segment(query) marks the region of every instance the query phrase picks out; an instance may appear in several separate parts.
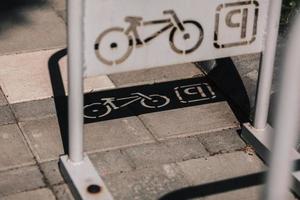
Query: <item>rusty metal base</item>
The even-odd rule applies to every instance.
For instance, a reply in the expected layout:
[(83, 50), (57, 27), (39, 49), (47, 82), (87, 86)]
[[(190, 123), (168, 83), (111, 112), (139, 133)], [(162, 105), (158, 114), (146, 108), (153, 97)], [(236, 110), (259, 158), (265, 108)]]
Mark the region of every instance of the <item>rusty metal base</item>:
[[(271, 144), (269, 140), (271, 134), (273, 134), (273, 128), (269, 125), (264, 129), (258, 130), (253, 127), (248, 123), (243, 124), (243, 125), (241, 137), (249, 144), (253, 147), (260, 158), (267, 163), (268, 163), (268, 156), (270, 152), (270, 146)], [(300, 171), (292, 173), (293, 177), (293, 183), (294, 183), (291, 189), (294, 191), (297, 196), (300, 196)], [(293, 150), (293, 159), (295, 160), (300, 159), (300, 153), (299, 153), (295, 150)]]
[(59, 163), (61, 172), (63, 176), (68, 184), (71, 191), (76, 199), (85, 200), (113, 200), (113, 198), (99, 175), (93, 165), (89, 159), (87, 155), (84, 155), (83, 161), (79, 163), (74, 163), (69, 160), (67, 155), (65, 155), (60, 157), (60, 161)]

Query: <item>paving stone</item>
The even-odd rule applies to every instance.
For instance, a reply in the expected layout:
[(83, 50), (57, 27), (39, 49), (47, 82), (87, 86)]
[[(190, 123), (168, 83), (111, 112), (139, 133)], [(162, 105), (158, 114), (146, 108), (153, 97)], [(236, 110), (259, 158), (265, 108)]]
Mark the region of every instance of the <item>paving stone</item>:
[(47, 99), (25, 102), (13, 104), (11, 105), (16, 117), (19, 122), (21, 121), (25, 121), (38, 119), (50, 117), (55, 115), (56, 114), (56, 110), (54, 100), (53, 98), (47, 98)]
[(123, 73), (113, 74), (109, 76), (110, 78), (116, 86), (128, 86), (146, 84), (165, 81), (176, 80), (186, 78), (190, 78), (196, 76), (203, 75), (201, 71), (191, 63), (186, 64), (176, 65), (175, 65), (157, 68), (154, 68), (143, 70), (128, 72)]
[(51, 160), (57, 160), (59, 156), (64, 153), (62, 140), (58, 123), (56, 118), (45, 118), (45, 119), (23, 122), (19, 123), (21, 128), (28, 138), (30, 144), (36, 157), (39, 162)]
[(54, 9), (55, 10), (59, 11), (60, 10), (65, 10), (66, 8), (66, 0), (53, 0), (50, 2)]
[(45, 177), (50, 185), (55, 185), (60, 184), (64, 182), (64, 180), (60, 172), (58, 162), (60, 161), (56, 160), (52, 160), (54, 161), (45, 162), (40, 164), (40, 167)]
[(58, 200), (75, 200), (68, 186), (69, 185), (63, 184), (61, 185), (57, 185), (53, 187), (53, 189)]
[(193, 185), (199, 185), (220, 180), (241, 176), (257, 172), (264, 170), (264, 165), (259, 159), (259, 158), (253, 155), (249, 155), (242, 151), (238, 151), (240, 152), (235, 152), (231, 153), (218, 155), (205, 158), (190, 160), (178, 163), (179, 168), (184, 174), (187, 180)]
[(187, 186), (183, 176), (174, 169), (172, 165), (163, 165), (163, 166), (151, 168), (146, 168), (141, 170), (137, 170), (125, 173), (119, 174), (115, 174), (110, 176), (104, 177), (106, 185), (107, 185), (110, 191), (116, 200), (150, 200), (157, 199), (167, 193), (174, 190)]
[[(122, 153), (118, 150), (114, 150), (116, 151), (112, 151), (97, 153), (90, 154), (89, 157), (94, 165), (97, 169), (99, 174), (103, 176), (116, 173), (122, 173), (128, 171), (133, 170), (133, 168), (129, 162), (127, 156)], [(46, 178), (50, 185), (56, 185), (64, 183), (64, 180), (61, 174), (59, 169), (58, 160), (53, 160), (55, 161), (44, 162), (40, 164), (41, 169)]]
[(217, 132), (211, 133), (202, 134), (198, 136), (198, 137), (201, 142), (209, 152), (210, 154), (223, 153), (230, 152), (242, 149), (242, 148), (246, 147), (246, 145), (240, 137), (238, 133), (237, 134), (237, 129), (228, 129), (230, 130), (225, 130)]
[(67, 11), (65, 10), (58, 10), (60, 11), (56, 11), (57, 15), (67, 24)]
[(42, 189), (41, 189), (25, 192), (20, 193), (4, 197), (2, 200), (42, 200), (55, 200), (55, 197), (49, 189), (44, 188)]
[[(40, 100), (49, 98), (53, 96), (53, 94), (48, 65), (49, 58), (61, 49), (55, 49), (53, 50), (48, 50), (14, 55), (10, 55), (0, 56), (0, 84), (2, 88), (3, 92), (7, 97), (8, 102), (11, 104), (30, 101), (36, 100)], [(96, 76), (92, 77), (85, 78), (85, 86), (84, 91), (88, 92), (111, 88), (114, 88), (114, 86), (107, 76)], [(62, 86), (67, 92), (67, 57), (65, 56), (59, 60), (59, 64), (64, 86)]]
[(90, 154), (89, 157), (92, 162), (98, 171), (98, 172), (101, 176), (105, 176), (111, 174), (117, 173), (121, 173), (133, 170), (134, 168), (133, 164), (131, 163), (130, 162), (128, 156), (121, 151), (119, 150), (113, 150), (115, 151), (110, 151)]
[(242, 77), (251, 72), (254, 70), (258, 70), (259, 69), (260, 59), (260, 53), (256, 53), (258, 54), (250, 54), (238, 56), (231, 57), (231, 58), (238, 70), (241, 77)]
[[(222, 199), (227, 200), (242, 200), (240, 199), (247, 200), (259, 200), (263, 199), (261, 198), (263, 190), (263, 186), (254, 186), (248, 188), (236, 190), (237, 191), (232, 191), (215, 195), (209, 196), (204, 198), (204, 200), (218, 200)], [(295, 197), (290, 193), (287, 200), (295, 200)]]
[(12, 124), (10, 125), (0, 126), (0, 153), (1, 151), (0, 158), (0, 170), (3, 170), (31, 164), (35, 163), (34, 162), (33, 156), (30, 151), (26, 145), (25, 141), (23, 140), (22, 135), (19, 129), (16, 124)]
[(154, 113), (146, 114), (141, 115), (140, 117), (149, 130), (153, 133), (154, 136), (161, 140), (164, 139), (174, 137), (180, 137), (200, 134), (208, 132), (212, 132), (230, 128), (234, 128), (239, 126), (239, 124), (226, 102), (217, 102), (219, 103), (214, 103), (191, 107)]
[(7, 104), (7, 102), (5, 97), (3, 93), (1, 87), (0, 89), (0, 106), (8, 105)]
[(87, 148), (89, 152), (96, 152), (106, 150), (114, 150), (112, 149), (127, 147), (142, 144), (154, 142), (154, 139), (144, 126), (140, 120), (136, 117), (128, 117), (124, 118), (96, 123), (87, 124), (84, 126), (85, 134), (85, 143)]
[(10, 108), (9, 105), (3, 105), (5, 106), (0, 106), (0, 114), (1, 112), (0, 119), (0, 125), (11, 124), (11, 123), (15, 123), (16, 121)]
[[(51, 7), (45, 3), (43, 6), (26, 7), (17, 9), (12, 12), (6, 13), (11, 15), (11, 19), (18, 18), (14, 20), (11, 20), (7, 26), (5, 26), (9, 28), (2, 30), (0, 37), (0, 54), (8, 54), (21, 52), (63, 47), (66, 45), (66, 27), (62, 20), (59, 18)], [(16, 23), (17, 20), (20, 23)]]
[[(144, 127), (142, 123), (135, 117), (129, 117), (120, 119), (102, 122), (90, 124), (86, 124), (84, 127), (84, 146), (86, 151), (91, 152), (96, 152), (115, 149), (130, 146), (146, 143), (153, 142), (152, 138), (148, 131)], [(59, 155), (64, 154), (62, 139), (57, 119), (53, 117), (33, 121), (21, 122), (20, 125), (24, 132), (29, 137), (29, 142), (39, 162), (54, 160), (58, 159)]]
[(197, 138), (183, 138), (179, 139), (173, 139), (166, 141), (162, 143), (156, 143), (143, 145), (129, 148), (124, 151), (129, 155), (131, 159), (135, 164), (137, 168), (148, 166), (178, 162), (191, 159), (207, 156), (209, 155), (202, 144), (198, 140)]
[(13, 194), (26, 191), (37, 189), (45, 186), (42, 175), (39, 170), (38, 167), (34, 166), (31, 166), (27, 167), (19, 168), (17, 169), (8, 171), (0, 172), (0, 198)]

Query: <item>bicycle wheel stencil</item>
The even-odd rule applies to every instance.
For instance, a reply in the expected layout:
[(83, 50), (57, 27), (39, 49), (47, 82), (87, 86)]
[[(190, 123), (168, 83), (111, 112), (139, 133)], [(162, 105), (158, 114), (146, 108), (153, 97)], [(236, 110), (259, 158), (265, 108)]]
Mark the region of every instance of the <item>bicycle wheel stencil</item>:
[(254, 53), (261, 52), (263, 47), (265, 24), (266, 24), (267, 2), (262, 0), (222, 0), (154, 0), (150, 1), (144, 0), (88, 0), (84, 2), (84, 17), (83, 21), (84, 35), (83, 47), (84, 55), (84, 71), (86, 76), (101, 74), (108, 74), (133, 70), (191, 62), (238, 55), (249, 53)]

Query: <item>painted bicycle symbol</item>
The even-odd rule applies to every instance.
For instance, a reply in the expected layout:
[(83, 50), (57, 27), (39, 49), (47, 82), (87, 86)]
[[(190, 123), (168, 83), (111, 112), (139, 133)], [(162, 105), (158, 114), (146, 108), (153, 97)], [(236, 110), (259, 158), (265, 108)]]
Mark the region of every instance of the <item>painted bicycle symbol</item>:
[[(202, 26), (197, 21), (189, 20), (181, 21), (174, 10), (166, 10), (162, 12), (165, 15), (169, 15), (169, 18), (149, 21), (143, 21), (143, 17), (133, 16), (127, 16), (124, 21), (129, 23), (128, 28), (117, 27), (113, 27), (106, 30), (97, 37), (94, 47), (97, 58), (103, 63), (107, 65), (118, 65), (125, 61), (132, 53), (134, 48), (139, 48), (143, 47), (148, 43), (166, 31), (170, 30), (169, 40), (169, 44), (171, 48), (175, 53), (184, 55), (194, 52), (201, 44), (203, 40), (204, 34)], [(159, 24), (166, 24), (166, 26), (144, 39), (140, 38), (139, 30), (146, 26), (157, 25)]]
[[(163, 107), (169, 104), (170, 103), (170, 99), (168, 97), (157, 94), (147, 95), (145, 95), (141, 93), (131, 93), (132, 96), (121, 98), (113, 98), (115, 97), (104, 98), (100, 99), (101, 101), (84, 106), (84, 117), (87, 118), (92, 119), (96, 119), (107, 116), (109, 114), (114, 110), (119, 110), (117, 109), (123, 108), (133, 103), (138, 102), (144, 107), (146, 108), (155, 109)], [(124, 101), (123, 102), (125, 103), (118, 103), (120, 102)]]

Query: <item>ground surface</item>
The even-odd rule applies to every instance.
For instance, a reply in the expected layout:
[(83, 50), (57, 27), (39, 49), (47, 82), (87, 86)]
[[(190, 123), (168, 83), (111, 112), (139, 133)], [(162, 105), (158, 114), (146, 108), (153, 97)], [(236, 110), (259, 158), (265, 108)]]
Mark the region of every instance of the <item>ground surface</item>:
[[(239, 135), (240, 125), (239, 121), (226, 101), (220, 101), (196, 106), (138, 115), (89, 124), (85, 124), (85, 149), (115, 198), (127, 200), (138, 199), (144, 200), (151, 199), (158, 199), (169, 192), (185, 187), (203, 184), (262, 171), (266, 168), (264, 164), (242, 140)], [(0, 111), (0, 199), (10, 200), (17, 199), (27, 200), (73, 199), (69, 190), (58, 169), (58, 157), (64, 153), (63, 141), (56, 111), (48, 63), (51, 56), (66, 47), (65, 5), (63, 0), (43, 1), (28, 0), (28, 2), (11, 8), (8, 15), (0, 15)], [(85, 91), (88, 92), (106, 89), (204, 76), (201, 70), (193, 64), (185, 64), (134, 72), (104, 76), (90, 77), (85, 80)], [(259, 55), (249, 55), (233, 59), (246, 86), (252, 108), (253, 104), (258, 65)], [(251, 200), (258, 199), (262, 186), (247, 188), (205, 197), (200, 199), (228, 199), (233, 200), (247, 199)], [(58, 62), (63, 79), (64, 86), (66, 89), (66, 55)]]

